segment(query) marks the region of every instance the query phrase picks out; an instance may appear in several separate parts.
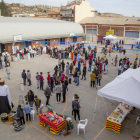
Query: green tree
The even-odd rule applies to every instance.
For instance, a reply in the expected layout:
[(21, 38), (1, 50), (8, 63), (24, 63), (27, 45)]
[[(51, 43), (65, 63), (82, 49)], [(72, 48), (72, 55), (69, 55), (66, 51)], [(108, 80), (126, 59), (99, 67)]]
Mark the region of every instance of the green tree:
[(42, 11), (45, 13), (46, 13), (46, 10)]
[(4, 0), (1, 0), (0, 6), (1, 12), (2, 17), (3, 16), (7, 16), (8, 14), (8, 7), (4, 2)]

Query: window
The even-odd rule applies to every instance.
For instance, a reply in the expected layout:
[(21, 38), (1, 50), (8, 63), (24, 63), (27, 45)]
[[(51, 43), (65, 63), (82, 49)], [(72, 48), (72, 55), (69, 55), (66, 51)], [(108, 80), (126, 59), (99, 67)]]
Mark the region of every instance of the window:
[(102, 33), (105, 33), (105, 29), (102, 29)]
[(115, 34), (119, 34), (119, 30), (117, 30), (116, 29)]

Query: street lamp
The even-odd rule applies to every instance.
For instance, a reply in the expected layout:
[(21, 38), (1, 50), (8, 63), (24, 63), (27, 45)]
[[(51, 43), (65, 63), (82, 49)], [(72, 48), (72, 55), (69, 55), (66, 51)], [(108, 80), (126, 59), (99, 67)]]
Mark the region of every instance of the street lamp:
[(92, 43), (93, 41), (93, 23), (94, 17), (94, 13), (97, 13), (99, 11), (95, 10), (91, 10), (92, 13), (93, 11), (93, 15), (92, 24)]

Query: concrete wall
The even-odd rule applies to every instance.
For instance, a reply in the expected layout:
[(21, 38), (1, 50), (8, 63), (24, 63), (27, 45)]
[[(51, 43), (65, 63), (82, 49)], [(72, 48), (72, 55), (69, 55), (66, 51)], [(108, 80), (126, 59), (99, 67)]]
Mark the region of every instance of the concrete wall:
[(79, 5), (75, 5), (75, 21), (76, 23), (87, 17), (94, 17), (94, 13), (95, 12), (91, 12), (92, 9), (94, 11), (95, 9), (90, 6), (90, 2), (86, 1), (81, 1), (83, 2)]

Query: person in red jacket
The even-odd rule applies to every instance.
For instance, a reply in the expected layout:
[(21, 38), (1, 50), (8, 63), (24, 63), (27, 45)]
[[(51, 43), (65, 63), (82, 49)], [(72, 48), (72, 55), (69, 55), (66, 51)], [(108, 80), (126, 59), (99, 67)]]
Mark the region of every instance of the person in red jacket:
[(76, 57), (73, 62), (74, 66), (75, 66), (77, 59), (76, 61)]
[(50, 87), (50, 73), (48, 71), (47, 82), (48, 80), (48, 84)]
[(40, 72), (39, 81), (40, 79), (40, 91), (42, 88), (42, 91), (44, 91), (43, 87), (44, 83), (44, 79), (42, 75), (44, 73)]
[(98, 63), (100, 67), (100, 71), (102, 71), (102, 64), (100, 60)]

